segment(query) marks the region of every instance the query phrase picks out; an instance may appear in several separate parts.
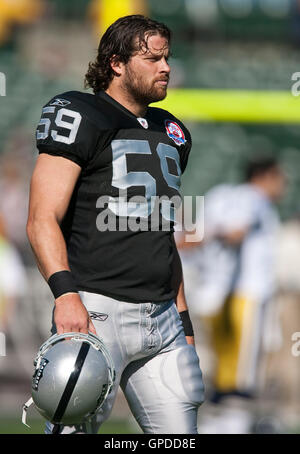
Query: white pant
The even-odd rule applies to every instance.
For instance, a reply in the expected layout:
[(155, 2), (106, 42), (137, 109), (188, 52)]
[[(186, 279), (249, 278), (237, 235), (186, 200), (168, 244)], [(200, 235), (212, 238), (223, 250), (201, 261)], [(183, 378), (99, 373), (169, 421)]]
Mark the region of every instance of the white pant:
[[(133, 414), (144, 433), (161, 434), (190, 434), (197, 433), (197, 411), (204, 398), (204, 390), (198, 356), (194, 347), (187, 344), (179, 314), (173, 300), (157, 304), (151, 303), (144, 303), (136, 304), (117, 301), (106, 296), (84, 292), (80, 292), (82, 300), (90, 314), (98, 336), (102, 338), (112, 357), (116, 373), (116, 379), (112, 390), (103, 406), (90, 423), (69, 427), (62, 427), (61, 433), (97, 433), (100, 426), (109, 416), (115, 400), (119, 383), (123, 391)], [(53, 424), (47, 423), (46, 428), (46, 433), (52, 433)]]

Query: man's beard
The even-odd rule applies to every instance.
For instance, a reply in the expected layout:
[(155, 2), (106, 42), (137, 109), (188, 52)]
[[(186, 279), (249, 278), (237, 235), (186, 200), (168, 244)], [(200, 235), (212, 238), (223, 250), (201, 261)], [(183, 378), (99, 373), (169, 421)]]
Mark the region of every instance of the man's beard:
[[(144, 82), (142, 74), (137, 75), (134, 71), (126, 67), (125, 72), (126, 70), (125, 79), (123, 82), (123, 88), (130, 98), (134, 100), (138, 104), (147, 106), (151, 103), (161, 101), (166, 97), (167, 93), (167, 86), (158, 87), (154, 80), (152, 85), (148, 85)], [(165, 79), (168, 80), (168, 76), (161, 79)]]

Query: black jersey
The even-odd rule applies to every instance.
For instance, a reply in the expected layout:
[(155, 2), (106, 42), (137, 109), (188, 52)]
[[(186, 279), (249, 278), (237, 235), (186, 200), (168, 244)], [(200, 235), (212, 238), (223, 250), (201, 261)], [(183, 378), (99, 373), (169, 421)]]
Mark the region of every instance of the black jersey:
[[(66, 241), (70, 268), (75, 279), (78, 289), (110, 296), (116, 299), (131, 302), (164, 301), (176, 296), (172, 284), (172, 265), (174, 258), (173, 225), (170, 208), (164, 216), (164, 210), (170, 206), (167, 201), (159, 204), (159, 224), (151, 229), (150, 220), (157, 211), (153, 201), (160, 197), (168, 200), (179, 194), (180, 176), (185, 169), (191, 145), (190, 134), (183, 124), (165, 110), (149, 107), (144, 118), (137, 117), (104, 92), (95, 95), (73, 91), (59, 95), (44, 106), (42, 116), (37, 129), (37, 145), (39, 152), (66, 158), (78, 164), (82, 169), (61, 227)], [(124, 226), (123, 219), (135, 222), (146, 220), (149, 228), (143, 223), (141, 228)], [(161, 222), (163, 218), (171, 220), (169, 229)], [(134, 203), (132, 197), (143, 197), (144, 202)]]

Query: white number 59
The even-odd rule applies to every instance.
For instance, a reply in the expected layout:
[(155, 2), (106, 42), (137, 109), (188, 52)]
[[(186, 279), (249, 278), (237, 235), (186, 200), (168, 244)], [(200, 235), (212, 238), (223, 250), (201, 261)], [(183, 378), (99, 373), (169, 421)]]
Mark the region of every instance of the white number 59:
[[(80, 113), (66, 108), (62, 108), (57, 111), (57, 114), (55, 120), (55, 124), (59, 127), (70, 131), (68, 136), (60, 135), (57, 130), (53, 129), (51, 131), (51, 136), (54, 141), (61, 142), (69, 145), (74, 143), (79, 127), (82, 117)], [(49, 118), (43, 118), (43, 114), (55, 113), (55, 106), (44, 107), (42, 113), (42, 117), (38, 125), (38, 129), (41, 125), (44, 129), (43, 131), (37, 129), (37, 140), (44, 139), (48, 138), (51, 121)], [(71, 122), (63, 120), (63, 116), (71, 118), (73, 121)]]

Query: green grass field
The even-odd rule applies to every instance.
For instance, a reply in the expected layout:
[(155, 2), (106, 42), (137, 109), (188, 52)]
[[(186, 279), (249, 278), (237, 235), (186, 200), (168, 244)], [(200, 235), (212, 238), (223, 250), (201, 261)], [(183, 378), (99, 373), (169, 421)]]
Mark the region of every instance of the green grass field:
[[(29, 421), (31, 428), (29, 428), (22, 424), (21, 420), (10, 418), (12, 419), (0, 419), (0, 434), (44, 434), (44, 421), (41, 419), (33, 419)], [(129, 423), (125, 420), (112, 420), (104, 423), (99, 433), (106, 434), (133, 434), (142, 433), (138, 426), (135, 427), (134, 425)], [(300, 434), (300, 426), (289, 429), (286, 433), (291, 434)]]
[[(29, 428), (22, 424), (21, 420), (13, 419), (0, 419), (0, 434), (44, 434), (44, 421), (41, 419), (28, 420), (27, 422), (31, 427)], [(112, 420), (104, 423), (99, 433), (108, 434), (134, 434), (138, 433), (139, 429), (134, 427), (130, 424), (125, 421), (120, 421)]]

